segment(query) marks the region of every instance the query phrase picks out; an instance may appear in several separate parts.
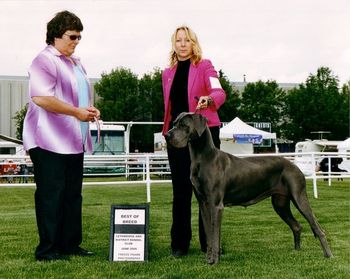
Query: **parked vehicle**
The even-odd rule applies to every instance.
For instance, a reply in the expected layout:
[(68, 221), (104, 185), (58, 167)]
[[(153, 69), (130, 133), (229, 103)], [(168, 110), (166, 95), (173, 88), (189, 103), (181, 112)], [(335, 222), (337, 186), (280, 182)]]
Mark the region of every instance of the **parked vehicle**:
[[(315, 171), (321, 171), (320, 164), (324, 160), (324, 156), (319, 156), (312, 158), (310, 154), (306, 153), (318, 152), (316, 153), (325, 152), (338, 152), (338, 146), (342, 141), (315, 140), (305, 140), (307, 141), (297, 142), (295, 149), (295, 153), (304, 153), (299, 156), (297, 155), (294, 162), (301, 170), (306, 176), (311, 176)], [(333, 160), (338, 156), (334, 156), (332, 161), (339, 162), (339, 168), (342, 169), (341, 164), (345, 163), (344, 160)], [(338, 164), (336, 168), (332, 169), (338, 169)]]
[(154, 153), (159, 154), (167, 154), (166, 143), (166, 141), (163, 135), (162, 136), (162, 132), (157, 132), (159, 133), (154, 133)]
[(341, 163), (339, 164), (339, 168), (348, 171), (346, 172), (350, 172), (350, 138), (347, 139), (339, 143), (337, 147), (338, 151), (342, 154), (346, 153), (349, 155), (341, 155), (342, 159), (343, 159)]
[[(119, 125), (105, 124), (100, 120), (98, 124), (96, 123), (90, 123), (90, 129), (92, 138), (93, 146), (93, 150), (92, 155), (110, 155), (125, 154), (125, 129), (123, 125)], [(100, 130), (100, 136), (98, 136), (98, 125)]]
[(0, 141), (0, 154), (3, 155), (25, 155), (25, 152), (22, 144), (15, 143), (10, 141)]
[[(93, 148), (92, 155), (96, 155), (95, 159), (90, 159), (86, 155), (84, 162), (84, 173), (90, 174), (105, 173), (118, 173), (125, 172), (125, 166), (112, 164), (110, 162), (107, 155), (121, 155), (126, 153), (125, 142), (125, 129), (123, 125), (105, 124), (101, 120), (97, 123), (90, 123), (90, 128), (92, 139)], [(96, 157), (101, 155), (106, 155), (106, 157)]]

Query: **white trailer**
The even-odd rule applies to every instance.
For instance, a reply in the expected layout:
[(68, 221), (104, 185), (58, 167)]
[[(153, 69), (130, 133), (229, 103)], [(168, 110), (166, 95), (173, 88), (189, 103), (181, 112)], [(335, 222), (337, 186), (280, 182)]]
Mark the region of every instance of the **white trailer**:
[[(93, 150), (92, 155), (110, 155), (125, 154), (127, 149), (126, 150), (125, 131), (125, 127), (122, 125), (108, 124), (104, 124), (102, 120), (97, 123), (90, 123), (90, 128), (92, 139), (93, 146)], [(100, 128), (100, 138), (98, 135), (98, 131)]]

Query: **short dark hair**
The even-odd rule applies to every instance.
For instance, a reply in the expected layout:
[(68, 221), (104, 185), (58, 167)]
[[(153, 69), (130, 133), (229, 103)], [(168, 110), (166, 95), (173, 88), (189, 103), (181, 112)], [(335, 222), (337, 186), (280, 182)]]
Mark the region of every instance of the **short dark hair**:
[(70, 12), (65, 10), (56, 14), (54, 18), (49, 21), (47, 25), (46, 42), (49, 45), (53, 44), (55, 38), (61, 38), (66, 31), (69, 30), (73, 30), (81, 32), (83, 30), (83, 26), (80, 19), (74, 14)]

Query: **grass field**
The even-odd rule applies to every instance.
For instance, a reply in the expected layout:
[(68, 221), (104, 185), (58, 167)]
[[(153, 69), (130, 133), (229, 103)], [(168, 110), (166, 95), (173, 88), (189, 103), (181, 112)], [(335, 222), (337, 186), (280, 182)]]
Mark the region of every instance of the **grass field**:
[(322, 227), (326, 232), (334, 257), (330, 259), (324, 258), (318, 239), (314, 238), (310, 228), (304, 219), (293, 207), (296, 217), (301, 223), (304, 229), (302, 236), (302, 250), (294, 251), (292, 233), (273, 210), (269, 199), (248, 208), (239, 207), (225, 208), (222, 230), (222, 245), (225, 252), (217, 266), (207, 266), (204, 254), (199, 249), (197, 226), (197, 203), (193, 201), (193, 239), (188, 256), (178, 259), (171, 257), (169, 246), (170, 240), (169, 233), (171, 222), (171, 188), (169, 184), (152, 186), (152, 201), (150, 205), (149, 250), (149, 261), (144, 263), (130, 262), (109, 262), (110, 208), (112, 204), (138, 204), (146, 202), (146, 190), (144, 185), (134, 186), (85, 186), (83, 196), (83, 247), (96, 252), (95, 256), (87, 258), (71, 257), (70, 261), (59, 261), (46, 263), (34, 261), (34, 252), (38, 239), (36, 227), (33, 201), (34, 187), (7, 188), (9, 187), (0, 187), (0, 278), (155, 278), (243, 278), (264, 278), (293, 279), (297, 278), (318, 279), (336, 279), (350, 278), (350, 192), (349, 181), (338, 182), (333, 180), (331, 188), (325, 182), (318, 181), (319, 199), (313, 199), (311, 182), (308, 182), (308, 192), (312, 208)]

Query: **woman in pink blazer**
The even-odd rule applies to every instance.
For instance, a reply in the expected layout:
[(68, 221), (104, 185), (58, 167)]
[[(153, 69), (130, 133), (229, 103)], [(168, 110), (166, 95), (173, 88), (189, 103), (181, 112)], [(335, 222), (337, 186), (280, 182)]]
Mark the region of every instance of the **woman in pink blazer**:
[[(172, 49), (170, 53), (170, 67), (164, 70), (162, 76), (162, 80), (165, 110), (163, 131), (163, 135), (172, 127), (172, 123), (181, 112), (194, 112), (196, 111), (208, 119), (208, 125), (212, 134), (213, 141), (217, 148), (220, 148), (219, 130), (221, 123), (219, 119), (217, 111), (225, 101), (226, 97), (225, 93), (221, 86), (216, 72), (210, 60), (202, 59), (202, 52), (196, 35), (191, 29), (186, 26), (181, 26), (177, 28), (172, 36)], [(190, 157), (188, 147), (182, 148), (167, 148), (172, 177), (173, 191), (173, 199), (171, 237), (171, 251), (173, 256), (178, 257), (186, 255), (188, 252), (192, 235), (191, 226), (191, 212), (192, 184), (190, 180)], [(202, 251), (206, 252), (206, 240), (201, 216), (199, 216), (199, 232), (201, 247)]]

